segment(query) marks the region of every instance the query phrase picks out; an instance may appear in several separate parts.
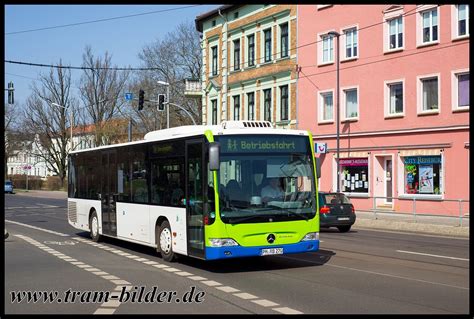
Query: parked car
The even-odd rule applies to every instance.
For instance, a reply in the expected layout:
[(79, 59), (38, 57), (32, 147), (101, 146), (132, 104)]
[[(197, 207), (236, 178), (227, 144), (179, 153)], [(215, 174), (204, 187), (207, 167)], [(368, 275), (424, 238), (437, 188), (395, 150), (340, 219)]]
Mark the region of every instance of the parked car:
[(319, 192), (319, 201), (320, 223), (321, 228), (337, 227), (340, 232), (348, 232), (356, 220), (356, 216), (353, 204), (350, 201), (343, 193)]
[(9, 193), (13, 194), (14, 191), (13, 184), (10, 180), (6, 180), (5, 183), (5, 193)]

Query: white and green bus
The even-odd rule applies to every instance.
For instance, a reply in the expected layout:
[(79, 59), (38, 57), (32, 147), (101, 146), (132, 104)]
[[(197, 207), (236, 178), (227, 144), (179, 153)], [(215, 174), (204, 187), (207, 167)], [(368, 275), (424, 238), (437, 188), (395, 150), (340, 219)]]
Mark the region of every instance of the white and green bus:
[(276, 129), (267, 121), (228, 121), (215, 126), (185, 126), (146, 133), (143, 140), (71, 152), (69, 159), (68, 178), (68, 223), (77, 229), (90, 231), (93, 241), (99, 241), (103, 235), (156, 248), (164, 260), (171, 261), (179, 254), (208, 260), (250, 256), (299, 253), (319, 250), (319, 220), (317, 194), (317, 168), (312, 137), (309, 131)]

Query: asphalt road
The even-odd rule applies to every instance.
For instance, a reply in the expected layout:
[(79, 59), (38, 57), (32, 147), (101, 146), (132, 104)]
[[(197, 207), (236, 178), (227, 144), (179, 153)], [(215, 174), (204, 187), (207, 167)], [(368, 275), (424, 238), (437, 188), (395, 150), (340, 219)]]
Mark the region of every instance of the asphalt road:
[[(173, 263), (164, 262), (151, 248), (107, 238), (98, 244), (92, 242), (88, 235), (69, 226), (66, 217), (67, 204), (65, 198), (44, 198), (19, 193), (14, 195), (5, 195), (5, 220), (10, 236), (5, 242), (5, 314), (60, 314), (73, 313), (84, 314), (103, 313), (126, 314), (138, 313), (153, 314), (173, 313), (194, 314), (277, 314), (281, 313), (328, 314), (469, 314), (469, 240), (467, 239), (353, 228), (349, 233), (340, 233), (334, 230), (321, 230), (321, 250), (313, 253), (207, 262), (184, 257)], [(12, 302), (12, 292), (33, 291), (57, 292), (61, 302)], [(93, 291), (108, 291), (117, 296), (135, 293), (135, 302), (89, 302)], [(153, 286), (157, 295), (161, 293), (161, 301), (152, 303), (136, 302), (142, 289), (142, 297), (153, 294)], [(76, 292), (77, 300), (65, 302), (67, 292), (69, 297)]]

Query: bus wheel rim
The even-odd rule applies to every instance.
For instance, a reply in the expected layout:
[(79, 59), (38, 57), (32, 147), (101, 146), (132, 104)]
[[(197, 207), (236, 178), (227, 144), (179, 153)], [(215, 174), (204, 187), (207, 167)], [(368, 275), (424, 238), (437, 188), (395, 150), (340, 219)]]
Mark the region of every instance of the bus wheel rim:
[(160, 245), (161, 251), (167, 254), (170, 252), (171, 248), (171, 233), (169, 229), (168, 228), (164, 228), (166, 229), (163, 229), (160, 235)]
[(98, 222), (97, 217), (94, 216), (92, 220), (92, 233), (94, 237), (97, 235), (98, 231)]

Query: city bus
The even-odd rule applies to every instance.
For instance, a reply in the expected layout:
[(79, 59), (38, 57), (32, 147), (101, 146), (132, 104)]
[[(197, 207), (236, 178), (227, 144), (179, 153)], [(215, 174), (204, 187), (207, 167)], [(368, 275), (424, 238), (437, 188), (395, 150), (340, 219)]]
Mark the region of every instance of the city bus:
[(218, 125), (205, 125), (185, 126), (149, 132), (145, 135), (143, 140), (70, 152), (68, 160), (68, 221), (74, 228), (90, 232), (93, 241), (98, 241), (105, 236), (154, 247), (164, 260), (172, 262), (179, 254), (206, 260), (312, 252), (319, 250), (319, 224), (317, 175), (320, 169), (315, 160), (312, 136), (309, 131), (273, 128), (269, 121), (226, 121)]

